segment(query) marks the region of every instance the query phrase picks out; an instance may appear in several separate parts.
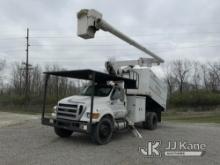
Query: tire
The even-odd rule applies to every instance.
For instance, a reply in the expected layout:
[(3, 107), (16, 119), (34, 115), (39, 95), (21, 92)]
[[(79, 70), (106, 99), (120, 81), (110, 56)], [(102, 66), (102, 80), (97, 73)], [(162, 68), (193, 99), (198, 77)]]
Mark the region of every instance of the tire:
[(143, 128), (151, 130), (155, 130), (157, 128), (157, 124), (158, 120), (157, 115), (155, 112), (147, 112), (146, 114), (146, 118), (144, 123), (143, 121)]
[(100, 145), (106, 144), (110, 142), (112, 137), (114, 127), (113, 129), (113, 121), (109, 118), (102, 118), (99, 123), (98, 123), (94, 125), (93, 126), (91, 135), (92, 141)]
[(72, 135), (73, 131), (68, 130), (56, 127), (54, 127), (54, 130), (57, 136), (58, 135), (60, 137), (65, 138), (66, 137), (70, 137)]

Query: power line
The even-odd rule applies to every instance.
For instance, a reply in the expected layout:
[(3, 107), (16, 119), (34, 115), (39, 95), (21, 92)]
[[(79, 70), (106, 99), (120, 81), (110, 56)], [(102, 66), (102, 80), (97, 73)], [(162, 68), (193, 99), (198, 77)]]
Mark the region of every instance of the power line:
[[(77, 46), (82, 47), (94, 47), (99, 46), (97, 47), (104, 46), (121, 46), (119, 47), (124, 46), (130, 46), (127, 44), (122, 44), (118, 43), (120, 44), (115, 43), (113, 44), (114, 43), (106, 44), (86, 44), (80, 43), (82, 44), (31, 44), (32, 47), (43, 47), (47, 46), (52, 47), (73, 47)], [(209, 44), (216, 44), (220, 43), (220, 39), (219, 41), (217, 41), (211, 42), (213, 41), (205, 42), (195, 42), (200, 45), (197, 46), (200, 46), (201, 44), (201, 46)], [(170, 42), (166, 43), (146, 43), (142, 42), (142, 44), (147, 45), (171, 45), (171, 43)], [(187, 44), (192, 44), (192, 42), (187, 42)]]
[[(91, 48), (85, 49), (85, 47), (81, 48), (76, 50), (80, 51), (108, 51), (127, 51), (131, 52), (133, 50), (136, 52), (138, 52), (133, 49), (131, 48), (97, 48)], [(66, 52), (70, 52), (73, 54), (80, 54), (77, 52), (72, 52), (75, 48), (75, 50), (77, 49), (74, 47), (68, 47), (68, 50), (66, 46), (65, 48), (60, 47), (62, 48), (57, 47), (59, 48), (51, 48), (47, 49), (43, 48), (39, 49), (32, 49), (32, 52), (40, 52), (44, 51), (48, 52), (54, 51), (59, 52), (57, 51)], [(167, 47), (163, 48), (159, 48), (159, 49), (167, 50), (168, 49), (172, 51), (187, 49), (204, 48), (219, 48), (220, 46), (220, 45), (198, 45), (194, 46), (189, 46), (173, 48), (169, 48)], [(13, 50), (8, 50), (2, 51), (7, 53), (14, 52), (23, 51), (23, 49), (15, 49)], [(154, 51), (158, 53), (159, 53), (163, 52), (159, 50), (156, 50), (157, 48), (154, 48)]]
[[(197, 34), (220, 34), (220, 32), (218, 31), (213, 31), (215, 32), (209, 31), (196, 31), (190, 32), (191, 31), (187, 32), (171, 32), (173, 33), (167, 32), (151, 33), (143, 34), (145, 33), (137, 34), (138, 33), (131, 34), (131, 37), (140, 36), (146, 36), (163, 35), (186, 35), (190, 34), (188, 35)], [(62, 33), (64, 34), (60, 33), (42, 33), (44, 34), (39, 34), (30, 36), (30, 38), (72, 38), (77, 37), (74, 33), (68, 34)], [(17, 37), (7, 37), (3, 36), (3, 38), (0, 37), (0, 39), (1, 39), (12, 39), (25, 38), (21, 36)], [(99, 35), (99, 37), (108, 37), (113, 36), (108, 34), (106, 35)], [(12, 36), (16, 34), (11, 34)], [(5, 36), (5, 33), (4, 34)], [(42, 35), (44, 36), (41, 36)]]
[(4, 38), (0, 38), (0, 40), (8, 40), (21, 39), (26, 39), (23, 37), (2, 37)]

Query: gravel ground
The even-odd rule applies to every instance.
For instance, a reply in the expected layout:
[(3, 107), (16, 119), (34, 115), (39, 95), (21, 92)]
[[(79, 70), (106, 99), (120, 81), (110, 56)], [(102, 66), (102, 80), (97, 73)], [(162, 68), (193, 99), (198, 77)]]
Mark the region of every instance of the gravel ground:
[(26, 122), (27, 121), (34, 119), (38, 119), (39, 117), (40, 116), (32, 115), (20, 114), (12, 113), (4, 112), (0, 112), (0, 128), (2, 127), (14, 125)]
[[(23, 115), (24, 120), (21, 115), (12, 114), (0, 112), (0, 165), (34, 165), (38, 164), (40, 165), (45, 164), (50, 165), (83, 164), (81, 165), (90, 164), (100, 165), (109, 164), (125, 164), (123, 165), (132, 164), (130, 165), (139, 164), (154, 164), (180, 165), (191, 164), (208, 165), (220, 164), (220, 128), (218, 124), (192, 124), (163, 122), (159, 125), (157, 130), (153, 131), (144, 130), (140, 128), (138, 130), (142, 133), (143, 139), (135, 138), (130, 132), (122, 133), (118, 133), (114, 135), (112, 140), (109, 144), (101, 146), (91, 143), (89, 137), (83, 134), (74, 133), (70, 138), (62, 139), (56, 136), (51, 127), (43, 126), (40, 123), (40, 117)], [(146, 141), (152, 141), (154, 140), (160, 140), (162, 143), (161, 149), (165, 148), (170, 140), (173, 141), (177, 140), (186, 141), (192, 143), (204, 143), (208, 146), (203, 157), (165, 157), (162, 153), (162, 157), (151, 157), (151, 158), (143, 156), (138, 150), (139, 147), (146, 147)]]

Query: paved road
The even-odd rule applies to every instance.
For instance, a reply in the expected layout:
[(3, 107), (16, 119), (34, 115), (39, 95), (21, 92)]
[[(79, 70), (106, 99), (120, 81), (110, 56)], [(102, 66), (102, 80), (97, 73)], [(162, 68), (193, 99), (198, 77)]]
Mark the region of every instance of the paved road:
[[(169, 123), (161, 123), (158, 129), (154, 131), (139, 129), (143, 136), (143, 139), (134, 138), (132, 134), (128, 132), (126, 133), (115, 134), (111, 143), (101, 146), (96, 145), (91, 143), (88, 136), (81, 134), (75, 134), (71, 137), (66, 139), (61, 139), (55, 135), (52, 128), (41, 125), (39, 119), (31, 117), (27, 120), (27, 115), (24, 121), (15, 122), (5, 125), (0, 125), (0, 165), (37, 165), (35, 164), (44, 165), (53, 165), (86, 164), (94, 164), (98, 165), (111, 164), (121, 164), (125, 165), (130, 164), (132, 165), (137, 164), (151, 164), (155, 165), (159, 164), (168, 165), (183, 165), (188, 164), (197, 165), (195, 164), (204, 165), (220, 164), (220, 125), (203, 124), (203, 125), (196, 124), (190, 125), (191, 124)], [(165, 157), (162, 152), (167, 145), (169, 140), (187, 141), (193, 143), (205, 143), (207, 146), (206, 153), (201, 157)], [(162, 157), (155, 157), (151, 158), (145, 157), (138, 151), (139, 146), (144, 147), (146, 142), (151, 140), (161, 140), (162, 144), (161, 149)], [(11, 115), (14, 120), (12, 121), (16, 121), (15, 116)], [(2, 112), (0, 113), (1, 117), (3, 118)]]

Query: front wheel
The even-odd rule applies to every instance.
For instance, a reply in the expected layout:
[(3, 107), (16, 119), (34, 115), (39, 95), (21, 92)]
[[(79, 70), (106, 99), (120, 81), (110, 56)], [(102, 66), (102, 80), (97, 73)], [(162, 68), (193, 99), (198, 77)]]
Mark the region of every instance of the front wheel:
[(60, 137), (68, 137), (72, 135), (73, 131), (68, 130), (56, 127), (54, 127), (54, 130), (56, 134)]
[(155, 112), (147, 112), (146, 115), (145, 121), (143, 123), (143, 127), (146, 129), (153, 130), (157, 128), (157, 124), (158, 120), (157, 115)]
[(104, 118), (100, 120), (100, 122), (94, 125), (93, 126), (91, 134), (92, 141), (94, 141), (96, 143), (101, 145), (106, 144), (111, 140), (113, 132), (113, 121), (110, 119), (108, 118)]

